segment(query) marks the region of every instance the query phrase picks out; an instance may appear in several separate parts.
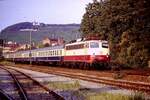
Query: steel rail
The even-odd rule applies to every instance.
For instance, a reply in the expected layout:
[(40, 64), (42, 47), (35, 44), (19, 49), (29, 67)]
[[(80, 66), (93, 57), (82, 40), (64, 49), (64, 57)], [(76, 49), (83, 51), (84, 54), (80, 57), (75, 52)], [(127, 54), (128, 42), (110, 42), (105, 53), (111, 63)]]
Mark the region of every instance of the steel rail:
[(29, 79), (33, 81), (33, 82), (37, 84), (50, 94), (51, 94), (58, 100), (64, 100), (64, 98), (59, 95), (53, 91), (52, 91), (48, 88), (36, 80), (34, 79), (30, 76), (20, 71), (9, 67), (10, 68), (6, 67), (9, 69), (15, 70), (16, 72), (20, 73), (25, 76)]
[(116, 86), (123, 88), (135, 90), (147, 92), (150, 92), (150, 83), (139, 82), (129, 81), (117, 79), (103, 78), (104, 77), (93, 76), (95, 77), (88, 75), (84, 74), (80, 75), (76, 73), (71, 72), (69, 73), (70, 72), (65, 73), (67, 72), (56, 71), (52, 71), (47, 69), (45, 70), (46, 69), (41, 70), (41, 68), (36, 68), (38, 67), (34, 68), (33, 67), (31, 68), (30, 69), (30, 70), (34, 70), (47, 73), (52, 74), (64, 76), (74, 78), (80, 79), (84, 80), (91, 81), (98, 83), (106, 84)]
[(30, 70), (38, 71), (47, 73), (56, 75), (60, 75), (62, 76), (74, 78), (88, 81), (99, 83), (110, 85), (117, 86), (121, 88), (129, 89), (134, 90), (142, 91), (150, 93), (150, 83), (138, 82), (124, 80), (116, 79), (107, 78), (95, 76), (92, 75), (92, 76), (84, 74), (80, 74), (71, 72), (59, 71), (51, 70), (53, 71), (49, 70), (47, 69), (49, 68), (41, 70), (41, 68), (39, 67), (32, 68), (34, 67), (30, 68)]
[(7, 69), (2, 67), (0, 67), (1, 68), (7, 71), (8, 73), (9, 71), (9, 73), (14, 80), (15, 83), (17, 88), (18, 88), (20, 97), (21, 97), (21, 100), (29, 100), (27, 96), (27, 94), (25, 90), (23, 88), (21, 84), (13, 73)]
[(110, 85), (116, 86), (128, 89), (137, 90), (139, 91), (150, 92), (150, 84), (148, 83), (136, 82), (121, 80), (110, 79), (94, 76), (95, 77), (88, 75), (80, 75), (76, 73), (75, 74), (66, 72), (54, 71), (56, 72), (49, 72), (56, 75), (60, 75), (73, 78), (84, 80), (93, 82), (105, 84)]
[(15, 100), (13, 98), (9, 96), (6, 92), (1, 89), (0, 90), (0, 98), (6, 100)]

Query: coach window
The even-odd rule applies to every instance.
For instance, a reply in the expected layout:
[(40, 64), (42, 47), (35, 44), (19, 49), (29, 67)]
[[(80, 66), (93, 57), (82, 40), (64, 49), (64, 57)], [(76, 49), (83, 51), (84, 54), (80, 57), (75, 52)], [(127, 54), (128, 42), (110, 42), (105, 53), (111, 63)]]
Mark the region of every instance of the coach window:
[(51, 57), (53, 52), (51, 49)]
[(58, 50), (59, 51), (58, 49), (56, 55), (60, 55), (59, 54)]
[(50, 51), (48, 51), (48, 55), (50, 55)]
[(34, 57), (36, 57), (36, 52), (34, 52)]
[(54, 55), (54, 49), (52, 52), (52, 55)]
[(53, 57), (55, 55), (55, 51), (53, 51)]
[(52, 51), (50, 51), (50, 55), (52, 56)]
[(35, 53), (31, 52), (31, 55), (34, 56), (34, 54)]
[(55, 55), (57, 55), (57, 50), (54, 52), (56, 52)]
[(44, 56), (44, 52), (42, 52), (42, 56)]
[(34, 56), (34, 53), (32, 51), (31, 55)]
[(54, 50), (54, 55), (56, 55), (56, 50)]
[(54, 49), (52, 55), (56, 54), (55, 53)]
[(59, 55), (59, 50), (57, 50), (57, 55)]
[(56, 55), (59, 55), (59, 53), (57, 49)]
[(47, 50), (46, 55), (47, 57), (49, 54)]
[(46, 56), (46, 52), (43, 52), (44, 56)]
[(62, 50), (60, 50), (60, 55), (62, 55)]
[(57, 50), (57, 54), (60, 55), (60, 50)]
[(90, 44), (90, 48), (99, 48), (99, 43), (97, 42), (91, 42)]
[(47, 56), (47, 50), (45, 53), (45, 56)]
[(58, 50), (58, 55), (60, 55), (60, 50)]
[(45, 53), (47, 52), (43, 52), (43, 56), (45, 56)]
[(45, 55), (43, 56), (47, 56), (47, 52), (45, 50)]
[(57, 50), (55, 50), (55, 55), (57, 55)]
[(43, 52), (41, 52), (41, 56), (43, 56)]
[(50, 51), (50, 55), (52, 55), (52, 51)]
[(45, 50), (45, 56), (47, 56), (47, 52)]
[(45, 51), (45, 56), (47, 56), (47, 51)]
[(60, 50), (60, 55), (62, 55), (62, 50)]
[(54, 54), (55, 56), (56, 54), (56, 49)]
[(45, 56), (47, 56), (47, 51), (45, 51)]
[(51, 51), (49, 51), (49, 55), (51, 55)]

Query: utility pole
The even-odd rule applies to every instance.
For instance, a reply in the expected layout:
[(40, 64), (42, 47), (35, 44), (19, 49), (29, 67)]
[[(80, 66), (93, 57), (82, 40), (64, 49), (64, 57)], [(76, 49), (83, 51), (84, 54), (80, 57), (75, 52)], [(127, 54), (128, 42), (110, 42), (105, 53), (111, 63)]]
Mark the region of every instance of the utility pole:
[[(30, 65), (32, 65), (32, 51), (31, 53), (32, 47), (31, 48), (32, 44), (32, 33), (33, 31), (37, 31), (37, 29), (32, 29), (34, 28), (30, 29), (22, 29), (19, 31), (28, 31), (29, 33), (29, 42), (30, 46), (29, 51), (29, 57)], [(33, 23), (32, 23), (33, 26), (37, 24)]]
[(3, 39), (0, 39), (0, 59), (2, 59), (3, 55), (3, 49), (4, 43)]
[(32, 34), (32, 30), (28, 31), (30, 32), (29, 36), (30, 34), (30, 41), (29, 39), (30, 43), (30, 53), (29, 53), (30, 65), (32, 65), (32, 55), (31, 51), (32, 47), (31, 49), (32, 43), (31, 37), (32, 39), (31, 35), (32, 36), (31, 32)]

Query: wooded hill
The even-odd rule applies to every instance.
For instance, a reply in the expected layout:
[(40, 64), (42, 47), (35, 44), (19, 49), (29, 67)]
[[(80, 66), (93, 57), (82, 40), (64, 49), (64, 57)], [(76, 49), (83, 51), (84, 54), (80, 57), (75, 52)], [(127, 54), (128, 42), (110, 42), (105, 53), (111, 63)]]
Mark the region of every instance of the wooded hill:
[(128, 67), (142, 67), (142, 68), (148, 65), (148, 61), (150, 60), (150, 1), (148, 0), (100, 0), (102, 1), (93, 0), (93, 3), (89, 3), (86, 8), (86, 12), (83, 16), (83, 17), (80, 30), (84, 35), (99, 34), (100, 38), (102, 39), (106, 39), (109, 41), (112, 60), (112, 61), (121, 65), (121, 66)]
[(33, 26), (31, 22), (21, 22), (23, 23), (19, 23), (14, 25), (9, 26), (3, 30), (0, 34), (0, 38), (1, 38), (7, 41), (16, 41), (18, 43), (29, 43), (29, 31), (20, 31), (23, 29), (29, 29), (36, 28), (37, 30), (36, 32), (32, 32), (32, 41), (36, 42), (37, 43), (41, 41), (46, 37), (55, 38), (64, 38), (65, 41), (69, 41), (80, 37), (81, 35), (79, 31), (80, 25), (81, 24), (48, 24), (40, 23), (37, 25)]

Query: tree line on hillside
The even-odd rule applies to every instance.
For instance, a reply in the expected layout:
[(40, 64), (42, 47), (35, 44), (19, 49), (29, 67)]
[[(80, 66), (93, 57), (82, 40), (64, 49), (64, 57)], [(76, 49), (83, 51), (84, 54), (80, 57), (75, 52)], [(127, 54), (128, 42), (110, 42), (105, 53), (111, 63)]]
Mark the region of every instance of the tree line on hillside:
[(99, 34), (100, 38), (100, 39), (104, 39), (109, 41), (110, 48), (112, 60), (113, 61), (122, 65), (125, 67), (142, 67), (142, 68), (148, 65), (148, 61), (150, 60), (150, 1), (148, 0), (104, 0), (96, 1), (98, 0), (93, 0), (93, 3), (89, 3), (86, 8), (86, 11), (83, 17), (80, 30), (85, 36), (95, 34)]
[(32, 26), (34, 25), (30, 22), (20, 22), (22, 23), (18, 23), (7, 27), (0, 32), (0, 39), (4, 39), (6, 41), (14, 41), (18, 43), (24, 44), (25, 43), (29, 43), (29, 39), (30, 33), (29, 31), (22, 30), (25, 29), (35, 29), (38, 31), (32, 31), (32, 35), (31, 38), (32, 36), (32, 41), (38, 43), (46, 37), (55, 38), (63, 37), (65, 41), (69, 41), (73, 39), (75, 39), (81, 35), (79, 31), (78, 31), (80, 27), (80, 24), (49, 24), (39, 23), (39, 25)]

